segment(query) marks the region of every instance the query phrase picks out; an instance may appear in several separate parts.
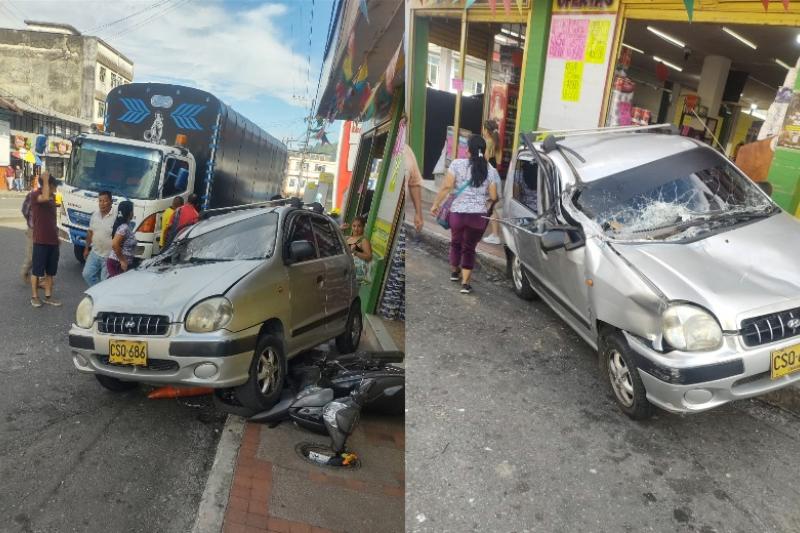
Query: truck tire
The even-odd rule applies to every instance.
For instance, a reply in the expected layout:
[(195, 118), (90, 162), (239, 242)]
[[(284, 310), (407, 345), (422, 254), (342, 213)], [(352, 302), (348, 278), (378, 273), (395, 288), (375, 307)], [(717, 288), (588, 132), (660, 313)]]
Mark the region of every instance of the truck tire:
[(100, 374), (94, 374), (97, 380), (105, 389), (115, 392), (122, 392), (134, 389), (138, 387), (138, 383), (134, 382), (124, 381)]
[(251, 362), (248, 381), (235, 388), (234, 395), (244, 408), (260, 411), (268, 409), (274, 405), (279, 399), (285, 382), (287, 369), (282, 339), (274, 335), (264, 334), (259, 339)]
[(531, 286), (526, 276), (524, 267), (517, 256), (508, 248), (506, 253), (507, 261), (507, 276), (511, 279), (514, 292), (520, 298), (528, 301), (537, 299), (537, 295)]
[(634, 420), (644, 420), (650, 418), (654, 412), (654, 406), (647, 400), (645, 388), (641, 380), (636, 362), (636, 358), (623, 335), (617, 331), (610, 331), (600, 339), (599, 354), (599, 362), (602, 378), (608, 383), (615, 401), (620, 409), (629, 417)]
[(361, 339), (363, 328), (363, 318), (361, 312), (360, 301), (356, 300), (352, 305), (349, 312), (345, 331), (335, 338), (336, 347), (340, 354), (348, 354), (356, 351)]
[(76, 244), (73, 247), (74, 254), (77, 261), (81, 264), (85, 264), (85, 260), (83, 255), (84, 251), (84, 247)]

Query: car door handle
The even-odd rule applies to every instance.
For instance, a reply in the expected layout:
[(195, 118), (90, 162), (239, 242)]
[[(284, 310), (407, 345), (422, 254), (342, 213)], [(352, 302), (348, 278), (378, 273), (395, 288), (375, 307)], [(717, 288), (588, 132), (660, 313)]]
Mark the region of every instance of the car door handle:
[(320, 286), (322, 286), (324, 282), (324, 276), (322, 275), (318, 275), (316, 279), (317, 284)]

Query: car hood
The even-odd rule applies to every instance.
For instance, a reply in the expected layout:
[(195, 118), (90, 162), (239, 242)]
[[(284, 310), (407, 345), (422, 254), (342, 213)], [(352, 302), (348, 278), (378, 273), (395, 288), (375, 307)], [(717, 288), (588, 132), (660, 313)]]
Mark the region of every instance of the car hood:
[(704, 306), (716, 315), (725, 331), (738, 330), (741, 319), (800, 306), (800, 271), (797, 252), (800, 247), (800, 221), (784, 213), (689, 243), (630, 244), (614, 243), (613, 247), (631, 264), (658, 287), (669, 300), (683, 300)]
[(140, 314), (167, 315), (172, 322), (181, 320), (188, 307), (198, 301), (211, 296), (223, 294), (240, 279), (259, 265), (260, 261), (228, 261), (204, 264), (182, 265), (166, 268), (156, 268), (138, 269), (107, 280), (90, 288), (87, 292), (93, 299), (94, 312), (110, 312)]

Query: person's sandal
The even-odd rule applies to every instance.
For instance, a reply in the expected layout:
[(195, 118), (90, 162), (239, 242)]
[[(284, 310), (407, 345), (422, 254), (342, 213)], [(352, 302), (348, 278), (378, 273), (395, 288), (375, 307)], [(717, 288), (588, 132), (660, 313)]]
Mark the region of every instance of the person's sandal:
[(41, 299), (37, 297), (37, 298), (32, 297), (30, 300), (31, 305), (35, 308), (39, 308), (43, 306)]
[(45, 296), (45, 298), (43, 301), (44, 303), (52, 306), (57, 307), (61, 306), (62, 304), (59, 300), (53, 299), (55, 298)]

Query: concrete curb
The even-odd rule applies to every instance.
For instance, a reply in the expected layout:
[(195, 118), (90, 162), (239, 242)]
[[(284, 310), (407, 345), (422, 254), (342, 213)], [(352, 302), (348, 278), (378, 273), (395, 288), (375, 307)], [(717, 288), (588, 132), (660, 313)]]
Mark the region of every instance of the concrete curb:
[(381, 319), (375, 315), (369, 314), (365, 314), (364, 329), (365, 340), (371, 344), (377, 346), (380, 351), (398, 351), (396, 344), (381, 321)]
[(245, 427), (245, 418), (233, 415), (229, 415), (224, 426), (210, 474), (203, 493), (194, 525), (191, 533), (218, 533), (222, 530), (238, 453)]
[[(412, 242), (419, 242), (433, 253), (447, 259), (449, 254), (450, 243), (448, 238), (425, 229), (418, 233), (411, 224), (405, 222), (407, 234)], [(506, 265), (504, 260), (493, 255), (478, 250), (476, 255), (478, 270), (481, 270), (493, 276), (506, 277)]]

